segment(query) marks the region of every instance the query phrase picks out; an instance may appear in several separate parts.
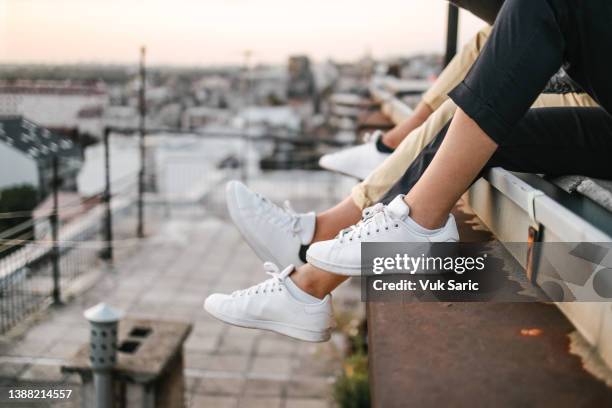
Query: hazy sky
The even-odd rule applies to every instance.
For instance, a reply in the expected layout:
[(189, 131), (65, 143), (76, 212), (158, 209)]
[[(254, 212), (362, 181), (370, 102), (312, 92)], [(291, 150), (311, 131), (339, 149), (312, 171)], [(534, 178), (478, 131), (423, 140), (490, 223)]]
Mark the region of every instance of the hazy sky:
[[(98, 62), (119, 63), (136, 61), (140, 44), (147, 44), (150, 63), (179, 64), (212, 64), (241, 62), (243, 50), (252, 49), (254, 62), (283, 62), (289, 54), (304, 53), (318, 60), (330, 57), (337, 59), (351, 59), (364, 55), (368, 50), (376, 57), (408, 54), (420, 51), (443, 51), (447, 2), (440, 0), (163, 0), (0, 0), (0, 62)], [(468, 39), (483, 23), (463, 11), (460, 16), (461, 41)]]

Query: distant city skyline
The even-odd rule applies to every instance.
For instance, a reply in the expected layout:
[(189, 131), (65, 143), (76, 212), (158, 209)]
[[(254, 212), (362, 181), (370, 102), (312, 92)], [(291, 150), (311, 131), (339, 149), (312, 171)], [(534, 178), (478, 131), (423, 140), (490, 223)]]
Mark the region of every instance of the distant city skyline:
[[(142, 44), (148, 47), (148, 61), (152, 64), (191, 65), (241, 64), (245, 50), (252, 50), (252, 63), (284, 63), (290, 54), (305, 54), (318, 61), (330, 58), (337, 60), (353, 60), (369, 53), (376, 58), (381, 58), (425, 52), (444, 52), (447, 1), (440, 0), (313, 0), (298, 2), (285, 0), (0, 0), (0, 63), (133, 63), (138, 57), (138, 49)], [(464, 42), (485, 23), (463, 11), (460, 17), (460, 41)]]

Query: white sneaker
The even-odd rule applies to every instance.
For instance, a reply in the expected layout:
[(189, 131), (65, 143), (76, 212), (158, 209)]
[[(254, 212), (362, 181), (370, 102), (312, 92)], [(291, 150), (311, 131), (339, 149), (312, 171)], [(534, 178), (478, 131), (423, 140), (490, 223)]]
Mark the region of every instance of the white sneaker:
[(309, 263), (318, 268), (341, 275), (354, 276), (359, 276), (361, 272), (361, 242), (457, 242), (459, 237), (454, 217), (450, 214), (445, 226), (437, 230), (427, 230), (419, 225), (409, 217), (409, 208), (404, 201), (404, 195), (398, 195), (393, 201), (386, 206), (382, 204), (378, 204), (365, 210), (363, 219), (358, 223), (340, 232), (338, 236), (332, 240), (318, 242), (310, 246), (306, 256)]
[(316, 303), (305, 303), (298, 300), (290, 293), (285, 284), (289, 274), (295, 269), (292, 264), (280, 273), (277, 266), (271, 263), (265, 263), (264, 268), (271, 278), (259, 284), (243, 290), (236, 291), (229, 295), (221, 294), (212, 294), (205, 300), (204, 307), (206, 311), (216, 318), (224, 322), (241, 327), (267, 330), (272, 331), (301, 340), (313, 342), (320, 342), (329, 340), (331, 332), (333, 314), (332, 309), (331, 294)]
[(236, 181), (230, 181), (226, 188), (226, 196), (229, 213), (234, 223), (249, 245), (262, 261), (270, 261), (280, 265), (293, 265), (300, 266), (304, 264), (299, 255), (301, 247), (310, 243), (314, 234), (316, 219), (315, 212), (298, 214), (291, 209), (289, 202), (285, 202), (285, 208), (280, 207), (261, 195), (249, 190), (243, 183)]
[(366, 142), (360, 145), (344, 149), (340, 151), (322, 156), (319, 161), (320, 167), (332, 171), (347, 175), (362, 180), (366, 178), (372, 171), (388, 157), (391, 153), (384, 153), (379, 151), (376, 146), (377, 142), (384, 133), (380, 131), (376, 131), (366, 136)]

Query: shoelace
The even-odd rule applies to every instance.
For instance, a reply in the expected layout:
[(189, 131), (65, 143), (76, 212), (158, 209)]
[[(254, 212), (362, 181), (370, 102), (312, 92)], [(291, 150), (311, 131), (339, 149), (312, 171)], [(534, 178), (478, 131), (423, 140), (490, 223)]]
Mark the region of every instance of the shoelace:
[(257, 197), (263, 201), (266, 205), (266, 208), (271, 211), (280, 219), (285, 223), (281, 225), (286, 227), (294, 234), (298, 234), (301, 230), (299, 214), (294, 210), (288, 200), (284, 201), (282, 208), (272, 202), (267, 198), (257, 193), (256, 192)]
[(292, 264), (281, 272), (277, 265), (271, 262), (265, 262), (263, 266), (265, 273), (271, 276), (271, 278), (248, 288), (241, 290), (234, 291), (231, 295), (233, 297), (273, 292), (282, 291), (282, 282), (294, 268)]
[(374, 232), (378, 233), (382, 229), (388, 230), (390, 226), (399, 227), (398, 223), (392, 219), (385, 206), (381, 203), (379, 203), (374, 206), (364, 209), (361, 221), (354, 225), (341, 231), (340, 232), (337, 237), (340, 243), (344, 243), (347, 238), (350, 242), (354, 239), (362, 239), (364, 235), (369, 236)]
[(359, 227), (368, 219), (374, 215), (378, 212), (382, 210), (383, 204), (379, 203), (373, 206), (365, 208), (362, 212), (362, 218), (357, 224), (347, 228), (341, 230), (337, 236), (338, 239), (342, 240), (342, 237), (347, 234), (351, 231)]
[(364, 221), (382, 210), (384, 206), (382, 203), (378, 203), (373, 206), (365, 208), (362, 212), (362, 219), (359, 221)]

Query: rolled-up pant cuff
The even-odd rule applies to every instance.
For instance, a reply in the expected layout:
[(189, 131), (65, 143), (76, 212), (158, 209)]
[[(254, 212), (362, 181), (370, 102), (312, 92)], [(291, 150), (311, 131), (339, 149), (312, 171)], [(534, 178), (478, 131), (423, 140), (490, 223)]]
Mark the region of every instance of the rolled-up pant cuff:
[(449, 93), (449, 96), (461, 110), (467, 114), (471, 119), (475, 121), (478, 125), (493, 141), (499, 145), (504, 144), (504, 140), (507, 140), (506, 136), (511, 132), (512, 127), (504, 121), (494, 109), (483, 100), (463, 81)]
[(351, 198), (357, 207), (362, 210), (374, 204), (372, 200), (367, 197), (367, 188), (362, 181), (353, 187), (351, 193)]

